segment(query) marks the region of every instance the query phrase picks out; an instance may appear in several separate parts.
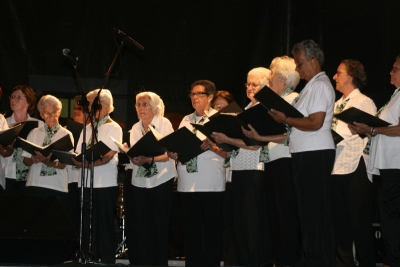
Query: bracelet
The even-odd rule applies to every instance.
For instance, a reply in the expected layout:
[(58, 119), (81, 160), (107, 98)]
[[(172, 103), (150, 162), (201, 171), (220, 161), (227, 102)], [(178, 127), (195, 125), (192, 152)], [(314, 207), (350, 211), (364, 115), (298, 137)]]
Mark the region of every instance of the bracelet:
[(284, 123), (287, 124), (288, 124), (287, 121), (288, 117), (289, 118), (286, 114), (285, 116)]

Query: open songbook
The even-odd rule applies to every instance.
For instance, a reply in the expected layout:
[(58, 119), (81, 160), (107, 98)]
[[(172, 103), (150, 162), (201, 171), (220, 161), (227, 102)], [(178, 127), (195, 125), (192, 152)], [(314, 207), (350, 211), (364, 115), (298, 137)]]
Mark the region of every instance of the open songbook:
[(339, 113), (334, 114), (335, 117), (340, 120), (348, 124), (352, 124), (355, 122), (363, 123), (369, 125), (367, 126), (376, 127), (385, 127), (391, 125), (391, 124), (383, 120), (382, 120), (375, 116), (361, 110), (354, 107), (351, 107)]
[(68, 151), (69, 151), (74, 148), (70, 137), (68, 134), (66, 135), (60, 139), (46, 146), (40, 146), (35, 144), (20, 137), (18, 137), (18, 139), (20, 143), (23, 150), (33, 155), (35, 155), (35, 151), (36, 151), (40, 152), (43, 156), (47, 157), (53, 150)]
[(163, 146), (169, 151), (178, 153), (178, 160), (182, 163), (184, 163), (204, 152), (200, 147), (203, 142), (192, 132), (186, 127), (182, 127), (174, 132), (160, 139), (159, 143)]
[(14, 147), (20, 147), (18, 140), (14, 141), (15, 140), (18, 136), (25, 139), (31, 130), (37, 127), (38, 127), (38, 121), (34, 120), (30, 120), (10, 125), (9, 129), (0, 132), (0, 143), (4, 146), (10, 145), (14, 142)]
[(148, 127), (151, 129), (131, 147), (129, 148), (124, 147), (120, 142), (116, 140), (112, 136), (111, 138), (121, 151), (125, 153), (132, 158), (139, 156), (152, 157), (164, 154), (166, 149), (157, 141), (162, 138), (161, 134), (151, 127)]
[[(71, 158), (74, 158), (77, 162), (82, 162), (82, 154), (83, 153), (79, 154), (73, 152), (65, 151), (53, 150), (52, 159), (53, 160), (57, 159), (62, 163), (69, 165), (75, 165)], [(94, 145), (94, 150), (90, 145), (86, 150), (85, 156), (86, 156), (85, 160), (91, 162), (92, 156), (92, 152), (93, 150), (93, 155), (94, 161), (95, 161), (100, 158), (100, 152), (102, 156), (103, 155), (107, 154), (111, 149), (105, 144), (101, 141), (100, 141)]]
[(259, 90), (254, 96), (254, 98), (258, 100), (268, 111), (272, 109), (277, 110), (283, 112), (286, 116), (296, 118), (300, 118), (305, 116), (293, 106), (273, 91), (273, 90), (266, 86), (265, 86)]
[(4, 146), (7, 146), (12, 144), (16, 138), (23, 127), (23, 124), (19, 123), (10, 128), (6, 130), (0, 131), (0, 144)]

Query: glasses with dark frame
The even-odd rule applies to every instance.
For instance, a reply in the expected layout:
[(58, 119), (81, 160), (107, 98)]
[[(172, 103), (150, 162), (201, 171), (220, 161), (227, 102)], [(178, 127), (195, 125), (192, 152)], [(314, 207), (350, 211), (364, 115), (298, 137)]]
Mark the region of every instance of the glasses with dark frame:
[(205, 95), (208, 96), (209, 94), (205, 92), (194, 92), (196, 93), (191, 93), (187, 96), (189, 96), (189, 98), (193, 98), (194, 96), (201, 97)]

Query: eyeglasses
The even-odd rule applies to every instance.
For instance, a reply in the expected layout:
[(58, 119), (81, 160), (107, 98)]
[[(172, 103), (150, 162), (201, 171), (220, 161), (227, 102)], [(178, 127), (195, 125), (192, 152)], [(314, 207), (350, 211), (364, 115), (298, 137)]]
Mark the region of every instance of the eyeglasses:
[(55, 113), (42, 113), (43, 118), (58, 117), (58, 112), (53, 112)]
[(207, 95), (208, 97), (209, 94), (205, 92), (194, 92), (196, 93), (191, 93), (187, 96), (189, 96), (189, 98), (193, 98), (194, 96), (201, 97), (205, 95)]
[(396, 66), (393, 66), (391, 70), (392, 72), (396, 72), (396, 71), (400, 70), (400, 68)]
[(24, 98), (27, 98), (23, 95), (10, 95), (9, 98), (11, 100), (18, 100), (18, 101)]
[(146, 103), (137, 103), (134, 105), (138, 108), (142, 107), (145, 108), (149, 106), (150, 106), (150, 104), (145, 102)]
[(255, 87), (253, 88), (260, 86), (260, 84), (252, 83), (246, 83), (243, 85), (247, 88), (248, 87)]

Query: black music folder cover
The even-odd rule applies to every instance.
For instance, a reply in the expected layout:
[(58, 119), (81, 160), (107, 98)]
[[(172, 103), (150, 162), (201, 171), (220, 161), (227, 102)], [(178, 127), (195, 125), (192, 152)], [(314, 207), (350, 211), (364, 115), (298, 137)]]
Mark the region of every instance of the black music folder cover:
[(192, 132), (186, 127), (183, 127), (170, 134), (160, 139), (159, 142), (162, 145), (169, 151), (178, 153), (178, 160), (183, 164), (193, 158), (204, 152), (200, 147), (203, 142)]
[[(215, 128), (211, 127), (214, 125), (207, 125), (210, 121), (203, 125), (199, 124), (191, 123), (191, 125), (205, 135), (210, 140), (215, 143), (216, 143), (214, 139), (211, 136), (212, 132), (222, 132), (222, 130)], [(238, 148), (229, 144), (223, 143), (217, 143), (217, 144), (222, 150), (226, 151), (230, 152), (229, 151), (238, 149)], [(242, 139), (242, 136), (237, 138)], [(226, 134), (227, 136), (231, 137), (230, 135)], [(229, 128), (224, 128), (224, 130), (228, 129)], [(242, 134), (244, 136), (243, 132)], [(239, 128), (240, 130), (240, 125)]]
[(74, 158), (78, 156), (78, 154), (73, 152), (65, 151), (53, 150), (51, 160), (56, 160), (57, 158), (59, 162), (65, 164), (74, 166), (75, 164), (72, 160), (72, 158)]
[(166, 151), (165, 147), (157, 141), (161, 138), (160, 134), (155, 133), (155, 130), (150, 128), (151, 130), (149, 131), (138, 140), (133, 146), (129, 148), (125, 148), (120, 142), (111, 137), (115, 144), (119, 147), (120, 151), (122, 151), (132, 158), (139, 156), (153, 157), (164, 154)]
[(331, 129), (331, 131), (334, 143), (336, 145), (344, 139), (342, 136), (335, 131)]
[[(86, 158), (85, 159), (90, 162), (92, 161), (92, 150), (93, 152), (93, 161), (95, 161), (100, 158), (100, 154), (102, 156), (108, 153), (111, 149), (106, 144), (101, 141), (99, 141), (92, 147), (93, 146), (88, 146), (85, 154)], [(75, 157), (75, 160), (79, 162), (82, 162), (82, 153)]]
[(40, 146), (33, 143), (22, 138), (18, 137), (18, 139), (20, 143), (23, 150), (33, 155), (36, 155), (35, 152), (36, 151), (40, 152), (43, 156), (47, 157), (53, 150), (68, 151), (69, 151), (74, 148), (70, 137), (68, 134), (66, 135), (60, 139), (46, 146)]
[[(119, 152), (118, 155), (118, 165), (130, 164), (130, 161), (126, 153), (124, 152)], [(127, 143), (130, 148), (130, 132), (128, 131), (123, 131), (123, 134), (122, 143)]]
[(17, 123), (19, 124), (16, 124), (10, 128), (2, 131), (0, 131), (0, 144), (4, 146), (4, 147), (12, 144), (17, 137), (24, 125), (21, 123)]
[[(33, 129), (38, 127), (38, 125), (39, 125), (37, 120), (29, 120), (19, 123), (22, 124), (23, 124), (23, 126), (18, 135), (20, 137), (24, 139), (26, 139), (28, 135)], [(17, 139), (13, 146), (14, 148), (21, 147), (21, 144), (20, 144), (18, 139)], [(16, 125), (20, 124), (18, 123), (14, 124)]]
[(363, 123), (369, 126), (374, 127), (385, 127), (391, 125), (391, 124), (383, 120), (382, 120), (375, 116), (361, 110), (354, 107), (351, 107), (339, 113), (333, 115), (337, 118), (348, 124), (352, 124), (355, 122)]
[(296, 108), (286, 101), (280, 96), (273, 91), (273, 90), (266, 86), (265, 86), (257, 92), (254, 96), (267, 110), (271, 110), (272, 109), (277, 110), (283, 112), (286, 116), (290, 117), (299, 118), (304, 117), (304, 115), (296, 109)]
[(243, 112), (243, 110), (235, 101), (233, 102), (232, 102), (222, 109), (208, 118), (211, 120), (216, 117), (220, 115), (221, 114), (237, 114)]
[(33, 129), (38, 127), (39, 124), (37, 120), (26, 120), (28, 121), (20, 122), (24, 125), (18, 136), (24, 139), (26, 139), (28, 135)]
[(66, 124), (66, 128), (71, 132), (74, 138), (74, 150), (76, 150), (76, 146), (79, 140), (81, 132), (82, 132), (83, 128), (83, 124), (75, 121), (71, 119), (68, 119)]
[[(261, 104), (257, 104), (249, 108), (238, 115), (238, 116), (244, 123), (244, 127), (249, 130), (247, 125), (250, 124), (259, 134), (263, 136), (272, 135), (282, 134), (288, 131), (285, 124), (276, 122), (269, 114), (267, 109)], [(287, 103), (286, 101), (282, 99), (284, 101)]]

